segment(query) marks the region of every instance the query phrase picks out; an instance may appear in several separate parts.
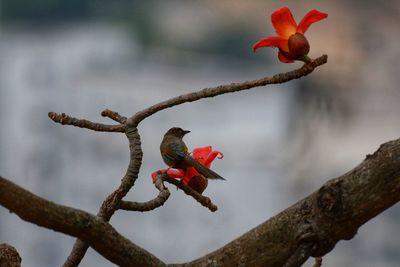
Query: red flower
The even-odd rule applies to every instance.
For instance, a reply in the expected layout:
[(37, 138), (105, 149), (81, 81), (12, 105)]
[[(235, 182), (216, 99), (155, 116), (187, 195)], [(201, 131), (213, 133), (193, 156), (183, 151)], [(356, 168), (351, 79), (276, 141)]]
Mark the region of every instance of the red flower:
[[(172, 168), (160, 170), (161, 172), (165, 172), (171, 177), (176, 179), (180, 179), (183, 184), (188, 185), (200, 193), (204, 191), (208, 184), (208, 179), (204, 177), (199, 173), (192, 167), (190, 167), (184, 170), (180, 169), (174, 169)], [(195, 148), (192, 153), (192, 157), (197, 160), (208, 168), (210, 168), (212, 163), (218, 155), (219, 160), (223, 158), (223, 153), (219, 151), (215, 150), (213, 151), (211, 146)], [(152, 178), (154, 184), (158, 171), (152, 173)]]
[(310, 60), (307, 55), (310, 48), (308, 41), (303, 34), (305, 33), (311, 24), (326, 18), (328, 14), (320, 12), (314, 9), (310, 11), (306, 14), (298, 25), (294, 19), (290, 10), (287, 6), (285, 6), (275, 11), (271, 16), (272, 23), (278, 36), (267, 37), (257, 42), (253, 45), (253, 49), (254, 53), (259, 47), (279, 47), (279, 52), (278, 57), (281, 62), (286, 63), (291, 63), (295, 60), (300, 60), (306, 62)]

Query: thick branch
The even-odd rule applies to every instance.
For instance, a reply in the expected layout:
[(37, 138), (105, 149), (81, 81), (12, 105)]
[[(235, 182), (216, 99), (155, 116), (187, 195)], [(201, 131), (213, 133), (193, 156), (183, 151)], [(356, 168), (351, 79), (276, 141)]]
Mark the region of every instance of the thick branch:
[(110, 261), (121, 266), (165, 266), (165, 264), (150, 253), (131, 242), (116, 231), (112, 226), (95, 216), (80, 210), (56, 204), (39, 197), (5, 179), (0, 176), (0, 204), (16, 214), (24, 220), (31, 222), (38, 225), (82, 239), (98, 252)]
[(326, 63), (327, 61), (327, 54), (320, 57), (305, 64), (299, 69), (275, 75), (271, 77), (267, 77), (255, 80), (248, 81), (240, 83), (235, 83), (208, 88), (176, 97), (170, 99), (156, 104), (137, 113), (128, 119), (127, 124), (132, 126), (136, 126), (144, 119), (160, 111), (183, 103), (196, 101), (203, 98), (214, 97), (223, 94), (236, 92), (250, 89), (256, 87), (287, 82), (291, 80), (300, 78), (309, 74), (317, 67)]
[[(400, 200), (400, 139), (383, 144), (378, 151), (369, 156), (357, 167), (344, 175), (329, 181), (318, 190), (302, 200), (221, 248), (192, 262), (181, 264), (173, 264), (169, 266), (262, 266), (276, 267), (291, 263), (298, 264), (303, 261), (310, 255), (315, 257), (322, 256), (330, 251), (339, 240), (347, 240), (352, 238), (360, 226)], [(107, 223), (97, 217), (82, 211), (59, 205), (38, 197), (10, 182), (0, 177), (0, 204), (27, 221), (70, 235), (78, 237), (86, 242), (102, 255), (111, 261), (121, 266), (163, 266), (164, 264), (150, 253), (134, 244), (119, 234)], [(294, 255), (299, 255), (300, 259), (295, 261)]]
[[(366, 159), (358, 166), (344, 175), (329, 181), (318, 190), (272, 218), (216, 251), (189, 263), (170, 265), (175, 266), (253, 266), (281, 267), (286, 264), (293, 255), (302, 251), (298, 248), (304, 244), (312, 244), (316, 246), (311, 255), (315, 257), (324, 255), (332, 249), (338, 241), (351, 239), (356, 233), (360, 226), (400, 200), (400, 139), (383, 144), (379, 150), (372, 155), (368, 155)], [(305, 253), (309, 252), (306, 248)]]

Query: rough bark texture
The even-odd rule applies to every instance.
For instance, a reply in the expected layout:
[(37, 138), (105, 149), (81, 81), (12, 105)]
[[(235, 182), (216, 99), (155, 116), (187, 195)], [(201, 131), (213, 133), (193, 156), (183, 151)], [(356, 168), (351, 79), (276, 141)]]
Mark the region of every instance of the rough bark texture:
[[(221, 248), (192, 262), (179, 264), (170, 264), (170, 266), (299, 266), (310, 256), (321, 256), (331, 251), (338, 241), (351, 239), (356, 233), (360, 226), (400, 200), (400, 139), (383, 144), (379, 150), (372, 155), (368, 155), (361, 164), (349, 172), (324, 184), (321, 188), (302, 200)], [(47, 228), (80, 238), (86, 242), (102, 255), (111, 261), (121, 266), (161, 266), (166, 265), (150, 253), (131, 242), (119, 234), (107, 223), (95, 216), (79, 210), (59, 205), (38, 197), (5, 179), (0, 177), (0, 204), (14, 212), (23, 219)]]
[[(121, 181), (121, 183), (117, 189), (108, 196), (101, 206), (97, 216), (106, 222), (108, 222), (120, 205), (122, 200), (133, 186), (138, 177), (139, 171), (142, 161), (143, 152), (141, 148), (141, 140), (137, 128), (129, 128), (124, 130), (129, 142), (130, 158), (128, 167), (125, 175)], [(74, 244), (73, 248), (71, 252), (63, 266), (64, 267), (73, 267), (79, 265), (90, 245), (79, 239), (77, 239)], [(118, 113), (114, 113), (116, 118), (118, 117), (122, 122), (127, 119), (123, 117), (120, 117)]]
[(22, 219), (36, 224), (43, 227), (67, 234), (79, 238), (84, 241), (99, 253), (112, 262), (122, 266), (163, 266), (163, 263), (150, 253), (131, 242), (116, 231), (112, 226), (96, 216), (80, 210), (56, 204), (52, 202), (39, 197), (0, 176), (0, 204), (11, 211), (15, 213)]
[(311, 256), (323, 256), (332, 249), (338, 241), (351, 239), (356, 233), (360, 226), (400, 200), (400, 139), (383, 144), (379, 150), (372, 155), (368, 155), (365, 161), (351, 171), (337, 178), (330, 180), (317, 191), (225, 246), (199, 259), (189, 263), (175, 266), (265, 266), (274, 267), (283, 266), (296, 251), (300, 243), (307, 242), (313, 242), (316, 246)]
[(21, 265), (21, 258), (15, 248), (7, 244), (0, 244), (0, 267), (20, 267)]

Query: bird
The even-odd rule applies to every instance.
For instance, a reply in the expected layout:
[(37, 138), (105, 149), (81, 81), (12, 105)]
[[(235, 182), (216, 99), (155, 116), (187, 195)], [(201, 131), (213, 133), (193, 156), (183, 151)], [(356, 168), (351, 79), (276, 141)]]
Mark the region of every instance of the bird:
[(209, 179), (214, 179), (225, 180), (224, 178), (215, 172), (205, 166), (191, 156), (186, 145), (182, 140), (185, 135), (190, 132), (190, 131), (177, 127), (173, 127), (166, 132), (164, 136), (160, 146), (160, 150), (163, 160), (169, 167), (179, 169), (185, 170), (189, 167), (193, 167), (196, 171), (205, 177)]

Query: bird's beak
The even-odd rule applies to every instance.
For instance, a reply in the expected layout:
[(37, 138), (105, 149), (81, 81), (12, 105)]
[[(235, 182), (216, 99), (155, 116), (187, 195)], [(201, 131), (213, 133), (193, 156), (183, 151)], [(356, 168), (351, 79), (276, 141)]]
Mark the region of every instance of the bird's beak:
[(190, 132), (189, 130), (185, 130), (183, 131), (186, 136), (187, 133), (191, 133)]

